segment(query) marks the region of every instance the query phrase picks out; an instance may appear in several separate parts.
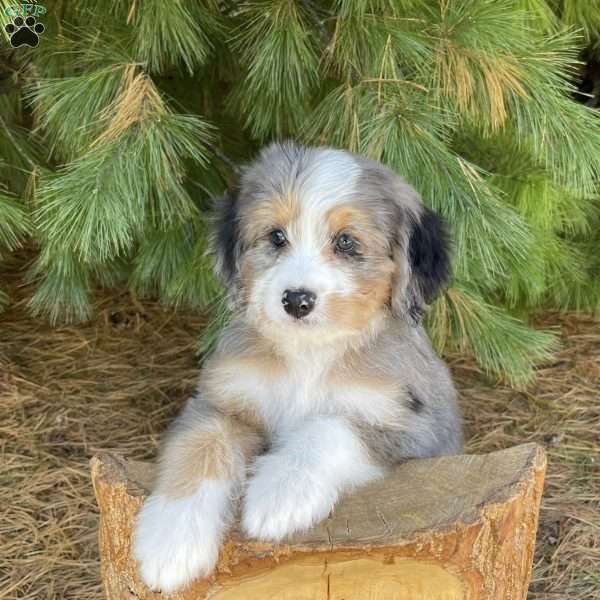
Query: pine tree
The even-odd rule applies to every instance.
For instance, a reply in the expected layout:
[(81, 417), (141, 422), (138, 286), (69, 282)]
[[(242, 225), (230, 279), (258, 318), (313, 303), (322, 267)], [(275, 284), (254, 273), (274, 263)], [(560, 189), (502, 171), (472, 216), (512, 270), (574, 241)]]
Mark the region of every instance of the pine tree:
[[(597, 180), (600, 168), (600, 124), (597, 113), (574, 98), (581, 75), (581, 50), (595, 58), (600, 51), (600, 3), (596, 0), (257, 0), (249, 1), (80, 0), (76, 3), (48, 2), (46, 14), (37, 18), (46, 26), (38, 48), (10, 48), (5, 33), (0, 88), (0, 252), (9, 252), (28, 239), (38, 250), (26, 277), (36, 285), (30, 310), (53, 321), (89, 319), (92, 295), (98, 286), (126, 286), (140, 294), (157, 296), (167, 304), (205, 309), (222, 301), (206, 251), (209, 201), (234, 179), (236, 166), (269, 140), (292, 137), (307, 143), (335, 145), (381, 160), (404, 176), (451, 225), (455, 249), (454, 283), (430, 310), (428, 326), (438, 348), (471, 351), (484, 369), (519, 384), (529, 379), (536, 364), (548, 358), (556, 342), (552, 334), (531, 328), (526, 321), (534, 310), (547, 308), (595, 310), (600, 306)], [(11, 1), (1, 0), (3, 25), (10, 20)], [(216, 327), (227, 317), (220, 310)]]

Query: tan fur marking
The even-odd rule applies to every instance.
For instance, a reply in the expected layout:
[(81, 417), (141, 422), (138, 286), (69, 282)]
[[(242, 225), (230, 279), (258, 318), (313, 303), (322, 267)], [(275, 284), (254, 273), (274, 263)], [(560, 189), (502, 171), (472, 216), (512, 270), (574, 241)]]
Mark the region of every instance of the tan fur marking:
[(372, 392), (391, 397), (395, 397), (402, 391), (402, 386), (398, 380), (381, 374), (369, 374), (357, 372), (353, 366), (347, 365), (342, 365), (341, 367), (331, 372), (328, 381), (331, 385), (337, 386), (354, 387), (363, 388)]
[(261, 441), (255, 430), (244, 424), (231, 419), (210, 420), (205, 423), (200, 423), (194, 428), (179, 431), (170, 439), (166, 445), (159, 464), (159, 491), (175, 499), (193, 494), (203, 479), (233, 479), (235, 462), (240, 459), (235, 449), (248, 459), (260, 449)]
[(207, 376), (218, 379), (220, 371), (236, 372), (240, 370), (251, 370), (263, 377), (271, 377), (281, 374), (284, 367), (283, 361), (271, 348), (264, 338), (258, 337), (254, 342), (252, 348), (252, 352), (239, 355), (225, 355), (216, 360), (211, 366), (211, 373), (206, 373)]
[(364, 249), (370, 254), (377, 252), (381, 252), (387, 248), (387, 240), (385, 234), (376, 228), (368, 211), (354, 204), (346, 204), (332, 208), (329, 210), (326, 216), (328, 228), (332, 236), (342, 232), (352, 232), (359, 238)]
[(292, 192), (280, 197), (275, 197), (270, 201), (264, 201), (257, 203), (244, 213), (244, 217), (245, 225), (243, 234), (247, 242), (251, 244), (263, 236), (267, 234), (270, 229), (278, 227), (288, 231), (292, 228), (294, 223), (299, 219), (300, 213), (300, 205)]
[(394, 266), (390, 259), (377, 278), (372, 276), (358, 280), (356, 291), (350, 296), (333, 295), (328, 299), (327, 306), (328, 313), (331, 320), (353, 330), (360, 330), (364, 328), (378, 311), (389, 301), (392, 289), (392, 274)]
[(294, 222), (298, 221), (300, 214), (300, 204), (293, 193), (288, 193), (285, 197), (276, 199), (273, 203), (272, 210), (273, 210), (272, 215), (276, 222), (286, 229), (290, 228)]
[(245, 352), (239, 355), (224, 355), (214, 358), (205, 368), (200, 385), (200, 396), (210, 399), (210, 403), (224, 414), (235, 418), (259, 431), (264, 430), (264, 423), (260, 417), (249, 408), (249, 404), (243, 396), (232, 395), (230, 391), (223, 389), (223, 382), (228, 380), (233, 372), (237, 377), (240, 373), (251, 373), (261, 379), (272, 380), (276, 377), (282, 375), (285, 367), (283, 362), (273, 351), (264, 338), (259, 337), (251, 343), (252, 352)]
[(367, 213), (355, 206), (346, 204), (347, 205), (337, 206), (330, 209), (326, 215), (329, 231), (333, 234), (337, 233), (341, 231), (353, 229), (359, 231), (363, 228), (370, 225), (371, 221)]

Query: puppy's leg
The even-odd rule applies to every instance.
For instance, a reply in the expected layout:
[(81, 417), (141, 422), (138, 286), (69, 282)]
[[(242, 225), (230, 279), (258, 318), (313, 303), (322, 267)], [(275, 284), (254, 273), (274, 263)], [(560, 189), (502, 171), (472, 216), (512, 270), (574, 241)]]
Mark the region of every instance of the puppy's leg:
[(265, 539), (278, 540), (293, 532), (307, 529), (327, 516), (342, 493), (382, 475), (384, 470), (371, 460), (367, 448), (349, 422), (339, 417), (319, 417), (276, 439), (271, 452), (256, 459), (254, 474), (248, 483), (242, 521), (244, 529), (250, 536)]
[(234, 500), (244, 479), (246, 461), (257, 451), (260, 441), (258, 434), (249, 427), (210, 408), (199, 404), (194, 398), (176, 421), (165, 442), (159, 460), (158, 475), (154, 490), (143, 506), (137, 520), (134, 543), (134, 554), (139, 563), (142, 579), (150, 588), (170, 592), (184, 586), (196, 577), (209, 574), (215, 566), (224, 532), (229, 524)]

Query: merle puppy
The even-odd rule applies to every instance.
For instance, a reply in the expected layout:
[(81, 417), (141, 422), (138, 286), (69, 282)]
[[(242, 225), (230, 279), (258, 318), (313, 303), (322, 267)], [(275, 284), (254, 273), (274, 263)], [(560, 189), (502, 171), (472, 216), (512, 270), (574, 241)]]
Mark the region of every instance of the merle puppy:
[(422, 205), (419, 196), (403, 179), (382, 165), (344, 151), (325, 148), (309, 148), (289, 143), (268, 146), (244, 171), (236, 192), (221, 198), (214, 242), (216, 269), (226, 284), (234, 317), (222, 333), (216, 350), (205, 364), (197, 392), (175, 422), (163, 443), (155, 488), (138, 515), (134, 550), (145, 583), (166, 593), (184, 586), (196, 577), (209, 574), (216, 564), (223, 535), (241, 498), (242, 524), (248, 536), (276, 541), (325, 519), (341, 495), (384, 474), (386, 467), (410, 457), (426, 457), (459, 452), (463, 444), (455, 391), (447, 367), (435, 354), (420, 322), (426, 306), (447, 281), (449, 270), (448, 240), (440, 218)]

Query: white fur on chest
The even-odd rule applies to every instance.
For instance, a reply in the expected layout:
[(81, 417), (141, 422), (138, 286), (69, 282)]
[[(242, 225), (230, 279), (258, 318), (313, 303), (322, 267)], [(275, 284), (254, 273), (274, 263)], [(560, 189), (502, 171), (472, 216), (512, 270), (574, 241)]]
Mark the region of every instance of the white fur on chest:
[(319, 354), (307, 358), (292, 360), (285, 371), (277, 375), (267, 374), (246, 365), (241, 365), (219, 369), (216, 378), (225, 404), (229, 395), (236, 398), (236, 403), (251, 411), (259, 417), (271, 432), (291, 429), (313, 416), (339, 415), (354, 418), (372, 425), (390, 424), (399, 418), (399, 407), (397, 395), (392, 392), (365, 387), (350, 381), (333, 383), (329, 376), (333, 362), (331, 356)]

